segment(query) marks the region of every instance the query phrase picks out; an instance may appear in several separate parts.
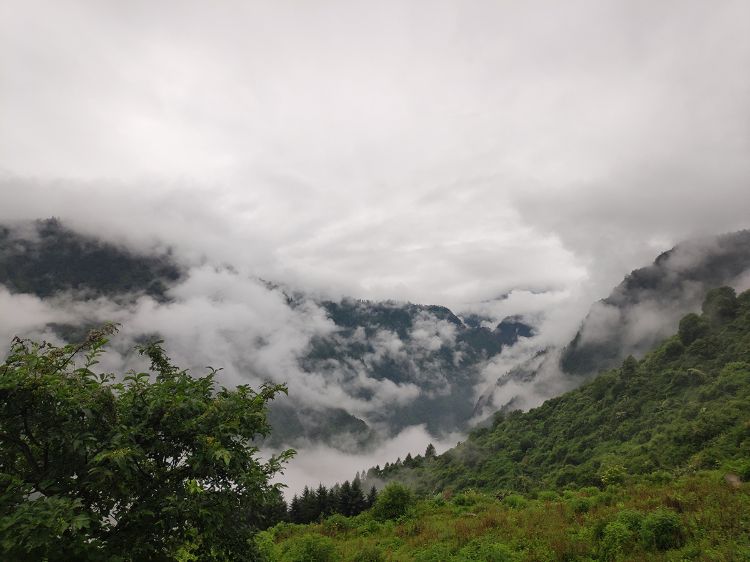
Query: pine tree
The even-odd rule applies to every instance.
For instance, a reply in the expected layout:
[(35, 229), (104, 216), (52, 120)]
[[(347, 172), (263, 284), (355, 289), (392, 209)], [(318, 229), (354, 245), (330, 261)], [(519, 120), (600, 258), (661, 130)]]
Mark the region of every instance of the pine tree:
[(338, 499), (337, 506), (337, 512), (338, 512), (346, 516), (352, 515), (351, 511), (352, 493), (351, 483), (347, 479), (341, 486)]
[(370, 508), (374, 505), (377, 498), (377, 491), (375, 486), (372, 486), (367, 496), (366, 501), (366, 509)]
[(320, 484), (316, 492), (317, 511), (319, 516), (325, 517), (331, 513), (330, 493), (326, 487)]
[(296, 493), (293, 497), (289, 507), (289, 520), (293, 523), (302, 523), (302, 514), (301, 510), (300, 501)]
[(366, 507), (365, 502), (366, 500), (361, 485), (360, 479), (357, 476), (352, 483), (350, 501), (349, 505), (350, 515), (356, 515), (362, 512)]

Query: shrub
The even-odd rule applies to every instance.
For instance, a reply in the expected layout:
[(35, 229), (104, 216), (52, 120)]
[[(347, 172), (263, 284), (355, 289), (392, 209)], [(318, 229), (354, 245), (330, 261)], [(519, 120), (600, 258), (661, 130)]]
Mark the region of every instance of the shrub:
[(660, 509), (644, 517), (641, 527), (641, 538), (644, 545), (648, 548), (654, 550), (666, 550), (679, 547), (684, 543), (684, 534), (681, 522), (677, 514), (672, 511), (664, 509)]
[(305, 534), (300, 537), (296, 537), (290, 540), (285, 546), (282, 560), (286, 562), (332, 562), (337, 559), (333, 542), (330, 538), (315, 534)]
[(685, 348), (679, 339), (672, 339), (664, 345), (662, 352), (663, 352), (663, 356), (667, 361), (671, 361), (676, 359), (684, 352)]
[(682, 318), (679, 324), (678, 335), (681, 342), (686, 346), (690, 345), (694, 341), (704, 336), (708, 331), (708, 324), (695, 313), (690, 313)]
[(600, 545), (600, 555), (602, 560), (611, 561), (622, 560), (624, 556), (632, 547), (635, 542), (635, 535), (625, 522), (616, 520), (606, 525), (604, 529)]
[(509, 507), (515, 509), (520, 509), (528, 505), (528, 501), (523, 497), (515, 494), (511, 494), (504, 498), (503, 503)]
[(406, 514), (415, 502), (414, 496), (409, 488), (397, 482), (394, 482), (387, 485), (380, 493), (372, 509), (372, 514), (374, 518), (381, 521), (396, 519)]
[(452, 559), (451, 549), (445, 544), (441, 543), (437, 543), (415, 553), (414, 558), (414, 562), (445, 562)]
[(335, 535), (346, 531), (352, 528), (353, 524), (350, 518), (340, 514), (333, 514), (324, 520), (322, 524), (325, 534), (330, 535)]
[(386, 558), (382, 551), (379, 547), (372, 545), (367, 545), (351, 559), (354, 562), (385, 562)]
[(275, 543), (272, 532), (268, 531), (264, 531), (257, 534), (255, 538), (255, 543), (258, 553), (258, 558), (260, 562), (273, 562), (277, 560), (279, 556), (278, 552), (278, 548)]
[(198, 377), (173, 365), (158, 341), (138, 348), (139, 353), (150, 360), (150, 372), (128, 372), (123, 377), (93, 371), (115, 327), (111, 325), (91, 332), (82, 344), (60, 346), (15, 339), (0, 374), (0, 560), (182, 559), (217, 560), (256, 560), (254, 534), (272, 521), (279, 504), (279, 487), (269, 482), (291, 455), (290, 451), (262, 460), (255, 443), (270, 432), (265, 405), (286, 388), (280, 385), (264, 385), (258, 392), (245, 385), (226, 389), (216, 382), (216, 369)]
[(623, 466), (619, 465), (611, 465), (606, 467), (601, 471), (600, 480), (604, 486), (615, 485), (624, 483), (627, 472)]
[(569, 505), (576, 514), (580, 514), (587, 513), (591, 506), (591, 502), (589, 498), (581, 497), (576, 497), (569, 501)]
[(546, 491), (541, 491), (537, 493), (537, 498), (542, 501), (555, 501), (559, 499), (559, 495), (553, 491), (544, 490)]
[(459, 551), (457, 560), (466, 560), (488, 562), (512, 562), (519, 560), (519, 556), (509, 547), (505, 544), (486, 540), (475, 539), (469, 543)]

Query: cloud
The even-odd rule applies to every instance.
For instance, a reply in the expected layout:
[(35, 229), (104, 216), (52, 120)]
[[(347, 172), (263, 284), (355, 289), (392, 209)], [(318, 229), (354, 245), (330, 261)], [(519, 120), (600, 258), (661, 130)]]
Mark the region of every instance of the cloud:
[(714, 7), (701, 2), (588, 2), (558, 3), (346, 2), (267, 4), (258, 2), (127, 4), (81, 2), (76, 7), (35, 0), (5, 4), (0, 35), (4, 84), (0, 97), (0, 169), (4, 169), (2, 218), (58, 215), (91, 232), (139, 244), (169, 244), (193, 260), (206, 256), (247, 266), (259, 276), (338, 295), (457, 304), (479, 302), (520, 287), (569, 291), (583, 284), (601, 297), (628, 271), (680, 239), (710, 230), (727, 230), (746, 224), (748, 131), (750, 42), (742, 24), (749, 17), (747, 2), (730, 1)]
[[(448, 1), (198, 2), (57, 2), (46, 0), (12, 0), (0, 6), (0, 187), (2, 223), (55, 216), (79, 230), (141, 250), (169, 249), (190, 273), (168, 306), (143, 298), (124, 310), (104, 300), (82, 304), (63, 298), (51, 303), (0, 293), (0, 303), (21, 322), (1, 321), (5, 333), (81, 318), (118, 320), (124, 325), (112, 364), (132, 360), (126, 349), (136, 332), (161, 332), (177, 362), (200, 369), (205, 363), (223, 367), (227, 382), (286, 380), (316, 406), (342, 405), (365, 417), (381, 405), (410, 403), (419, 393), (413, 384), (371, 379), (362, 365), (332, 365), (326, 376), (301, 372), (296, 360), (313, 338), (332, 335), (333, 326), (312, 300), (290, 309), (281, 294), (256, 280), (265, 279), (313, 297), (389, 299), (446, 305), (459, 312), (488, 315), (490, 325), (518, 313), (536, 325), (536, 338), (488, 365), (486, 381), (534, 350), (567, 342), (592, 301), (605, 296), (624, 275), (682, 239), (749, 226), (745, 210), (750, 207), (750, 36), (746, 31), (750, 5), (744, 1), (553, 1), (456, 3)], [(376, 335), (370, 360), (427, 352), (451, 339), (450, 327), (427, 320), (414, 330), (408, 343), (386, 332)], [(631, 329), (658, 333), (659, 315), (645, 305)], [(555, 389), (552, 375), (533, 399)]]
[(413, 455), (423, 454), (428, 444), (432, 443), (439, 454), (454, 446), (464, 435), (455, 433), (439, 439), (432, 435), (421, 425), (406, 428), (376, 449), (363, 454), (349, 454), (336, 449), (318, 444), (312, 444), (300, 448), (299, 452), (288, 464), (283, 475), (276, 479), (288, 486), (284, 493), (289, 500), (292, 495), (300, 493), (305, 486), (317, 487), (319, 483), (327, 486), (353, 479), (356, 473), (378, 465), (382, 466), (387, 462), (393, 462), (398, 458), (402, 459), (409, 453)]

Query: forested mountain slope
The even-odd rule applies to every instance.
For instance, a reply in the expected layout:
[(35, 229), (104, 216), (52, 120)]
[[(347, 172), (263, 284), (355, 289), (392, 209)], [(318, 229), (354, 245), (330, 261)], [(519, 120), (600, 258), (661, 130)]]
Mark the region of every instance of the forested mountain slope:
[(700, 311), (701, 303), (710, 289), (721, 286), (730, 286), (741, 291), (750, 287), (750, 231), (744, 230), (722, 235), (685, 241), (658, 256), (653, 264), (634, 270), (605, 298), (593, 304), (573, 339), (561, 348), (547, 348), (534, 358), (518, 365), (498, 378), (496, 384), (485, 390), (478, 400), (476, 410), (486, 414), (502, 408), (511, 409), (520, 404), (527, 408), (531, 405), (523, 397), (523, 393), (514, 393), (513, 389), (519, 384), (526, 388), (535, 388), (538, 394), (550, 398), (556, 394), (545, 389), (550, 376), (555, 378), (559, 386), (574, 387), (602, 371), (618, 367), (629, 354), (639, 358), (676, 330), (680, 318), (688, 313)]
[(162, 300), (167, 287), (181, 279), (181, 269), (171, 260), (169, 255), (144, 255), (76, 232), (66, 227), (56, 219), (40, 220), (14, 227), (0, 225), (0, 285), (4, 285), (12, 292), (33, 294), (43, 298), (65, 291), (74, 291), (79, 299), (103, 296), (113, 297), (131, 294), (147, 294)]
[(588, 383), (525, 413), (519, 411), (497, 415), (491, 426), (475, 430), (465, 442), (434, 459), (415, 458), (407, 468), (403, 462), (368, 473), (373, 477), (402, 480), (424, 494), (447, 489), (517, 490), (521, 491), (601, 484), (602, 478), (631, 474), (647, 474), (661, 471), (678, 472), (712, 468), (750, 459), (750, 290), (736, 296), (733, 288), (711, 289), (702, 305), (702, 315), (689, 314), (680, 321), (679, 332), (646, 355), (640, 362), (628, 357), (618, 369), (606, 371)]
[(282, 523), (260, 534), (256, 541), (264, 561), (290, 562), (316, 561), (521, 562), (555, 561), (564, 562), (685, 561), (730, 562), (750, 559), (750, 291), (737, 296), (731, 288), (709, 290), (700, 315), (690, 313), (680, 321), (678, 334), (664, 341), (639, 361), (628, 357), (619, 368), (604, 372), (590, 382), (525, 413), (497, 414), (492, 426), (474, 431), (467, 441), (441, 455), (425, 454), (369, 470), (363, 485), (395, 479), (380, 492), (371, 509), (353, 517), (334, 515), (307, 526)]
[(697, 311), (708, 289), (724, 285), (745, 288), (750, 285), (750, 231), (745, 230), (715, 237), (686, 241), (659, 255), (653, 264), (633, 271), (604, 299), (594, 304), (575, 337), (565, 349), (560, 362), (563, 372), (575, 375), (590, 375), (617, 366), (628, 354), (641, 355), (675, 330), (679, 319), (686, 313)]

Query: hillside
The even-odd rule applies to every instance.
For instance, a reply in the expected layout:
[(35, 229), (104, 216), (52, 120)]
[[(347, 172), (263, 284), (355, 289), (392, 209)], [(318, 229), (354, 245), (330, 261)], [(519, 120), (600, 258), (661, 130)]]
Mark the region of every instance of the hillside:
[(697, 311), (708, 290), (723, 285), (747, 288), (750, 265), (750, 231), (745, 230), (715, 237), (686, 241), (659, 255), (651, 265), (633, 271), (605, 298), (594, 304), (573, 340), (566, 347), (560, 361), (562, 371), (577, 376), (594, 374), (617, 366), (627, 355), (642, 355), (675, 330), (679, 319), (686, 313)]
[(467, 441), (439, 456), (419, 456), (369, 470), (363, 486), (386, 479), (401, 481), (415, 491), (419, 501), (402, 494), (401, 511), (391, 517), (382, 517), (383, 502), (400, 484), (386, 486), (371, 510), (350, 519), (335, 515), (314, 526), (280, 524), (258, 537), (268, 560), (417, 560), (421, 561), (666, 560), (736, 561), (750, 559), (750, 451), (750, 290), (738, 296), (729, 288), (709, 290), (700, 315), (690, 314), (681, 319), (678, 333), (648, 353), (641, 362), (628, 357), (619, 368), (604, 372), (593, 380), (530, 411), (497, 415), (492, 426), (474, 431)]
[(681, 319), (679, 332), (638, 361), (628, 357), (619, 368), (602, 373), (592, 381), (525, 413), (518, 411), (497, 415), (491, 426), (475, 430), (465, 442), (430, 462), (414, 461), (415, 467), (392, 466), (371, 472), (374, 477), (399, 479), (413, 484), (421, 492), (468, 489), (527, 491), (559, 487), (597, 485), (608, 470), (623, 470), (625, 474), (646, 474), (661, 470), (676, 471), (714, 468), (730, 461), (750, 458), (750, 325), (750, 290), (736, 297), (732, 288), (710, 290), (702, 306), (703, 316), (691, 314)]
[(486, 414), (499, 409), (527, 408), (539, 402), (524, 400), (524, 393), (514, 392), (515, 387), (533, 388), (536, 394), (550, 399), (556, 394), (547, 390), (548, 379), (553, 376), (557, 383), (554, 388), (573, 388), (602, 371), (618, 367), (629, 354), (639, 359), (653, 347), (676, 331), (679, 320), (686, 314), (699, 311), (701, 303), (710, 289), (721, 286), (730, 286), (741, 291), (750, 287), (750, 231), (744, 230), (723, 235), (684, 241), (658, 256), (652, 264), (632, 271), (606, 298), (593, 303), (572, 340), (559, 348), (549, 347), (531, 359), (516, 366), (498, 378), (495, 385), (485, 389), (477, 401), (476, 412)]
[(64, 291), (73, 291), (81, 299), (103, 296), (111, 297), (134, 294), (147, 294), (158, 299), (163, 299), (168, 286), (179, 281), (183, 273), (168, 255), (144, 255), (76, 232), (66, 227), (58, 219), (46, 219), (13, 227), (0, 225), (0, 283), (15, 293), (29, 293), (45, 298)]

